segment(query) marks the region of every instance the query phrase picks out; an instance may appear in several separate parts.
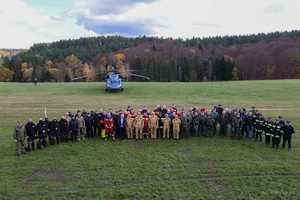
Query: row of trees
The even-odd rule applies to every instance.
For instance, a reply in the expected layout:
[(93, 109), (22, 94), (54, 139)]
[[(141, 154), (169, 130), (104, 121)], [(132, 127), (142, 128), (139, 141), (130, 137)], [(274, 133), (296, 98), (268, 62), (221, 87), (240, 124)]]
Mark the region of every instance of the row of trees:
[(211, 57), (207, 59), (204, 59), (196, 55), (191, 57), (179, 57), (174, 59), (166, 60), (162, 59), (158, 59), (154, 57), (150, 57), (143, 59), (138, 57), (132, 61), (131, 60), (130, 66), (135, 70), (147, 75), (151, 77), (151, 80), (156, 81), (180, 81), (184, 82), (195, 81), (217, 81), (238, 80), (238, 70), (233, 61), (224, 57), (216, 58)]
[[(102, 76), (98, 76), (99, 72), (104, 72), (108, 65), (112, 65), (116, 66), (124, 71), (124, 75), (127, 79), (128, 74), (123, 68), (127, 70), (136, 70), (137, 73), (149, 76), (153, 81), (203, 81), (226, 80), (270, 79), (283, 78), (299, 78), (300, 64), (300, 31), (292, 31), (290, 32), (276, 32), (267, 34), (263, 34), (240, 36), (233, 36), (202, 38), (194, 38), (185, 40), (181, 39), (168, 39), (148, 37), (126, 38), (117, 36), (84, 38), (73, 40), (65, 40), (47, 44), (36, 44), (28, 50), (10, 58), (4, 58), (0, 63), (0, 81), (32, 81), (35, 77), (40, 81), (69, 81), (76, 77), (83, 75), (88, 75), (88, 80), (101, 80)], [(118, 55), (120, 59), (116, 59), (116, 55)]]
[[(237, 69), (233, 61), (224, 57), (203, 59), (199, 56), (187, 57), (180, 57), (169, 60), (166, 60), (155, 57), (149, 57), (142, 59), (138, 57), (128, 62), (125, 55), (121, 53), (118, 53), (113, 55), (115, 58), (113, 62), (108, 54), (101, 54), (97, 56), (99, 60), (95, 63), (84, 63), (74, 55), (67, 56), (62, 62), (54, 62), (50, 60), (47, 60), (43, 63), (35, 65), (31, 63), (24, 62), (20, 64), (20, 73), (18, 76), (22, 82), (30, 82), (34, 80), (51, 82), (55, 81), (62, 82), (68, 82), (77, 77), (87, 77), (81, 80), (95, 81), (103, 79), (103, 75), (108, 71), (107, 67), (114, 65), (124, 78), (136, 80), (144, 80), (137, 78), (131, 77), (128, 75), (131, 69), (137, 73), (149, 76), (152, 81), (181, 81), (186, 82), (190, 81), (227, 80), (239, 80)], [(8, 81), (12, 80), (14, 73), (9, 69), (5, 67), (0, 67), (0, 81)]]

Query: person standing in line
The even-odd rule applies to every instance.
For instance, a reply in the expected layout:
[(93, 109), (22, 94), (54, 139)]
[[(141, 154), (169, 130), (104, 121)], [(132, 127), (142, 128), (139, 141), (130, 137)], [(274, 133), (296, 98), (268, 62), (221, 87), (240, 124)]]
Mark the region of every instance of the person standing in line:
[(25, 129), (23, 125), (20, 121), (17, 121), (16, 125), (13, 132), (13, 137), (16, 142), (16, 155), (20, 156), (21, 154), (25, 154)]

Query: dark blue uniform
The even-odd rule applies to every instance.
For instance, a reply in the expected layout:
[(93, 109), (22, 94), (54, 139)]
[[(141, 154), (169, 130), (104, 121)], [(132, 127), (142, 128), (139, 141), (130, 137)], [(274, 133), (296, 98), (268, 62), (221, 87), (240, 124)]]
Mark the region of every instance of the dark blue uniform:
[(294, 127), (290, 124), (288, 124), (284, 126), (283, 131), (283, 139), (282, 148), (286, 148), (285, 147), (286, 142), (288, 142), (288, 149), (291, 150), (291, 144), (292, 136), (295, 132)]
[(52, 119), (51, 126), (51, 135), (53, 140), (52, 142), (54, 145), (56, 141), (56, 144), (59, 144), (61, 139), (60, 124), (55, 118), (53, 121)]
[(69, 138), (69, 132), (68, 121), (66, 119), (62, 118), (59, 122), (60, 127), (61, 139), (62, 142), (68, 142)]
[(36, 130), (36, 125), (32, 122), (28, 122), (25, 126), (26, 134), (28, 138), (27, 137), (28, 144), (27, 148), (29, 151), (33, 150), (31, 151), (35, 150), (35, 146)]
[(38, 139), (38, 148), (46, 147), (47, 143), (46, 142), (47, 133), (48, 127), (46, 122), (42, 120), (41, 119), (37, 125), (38, 137), (39, 141)]
[(93, 135), (93, 130), (94, 132), (93, 128), (94, 120), (93, 122), (93, 117), (91, 115), (87, 115), (85, 118), (86, 133), (88, 138), (92, 137)]
[(79, 125), (77, 120), (73, 118), (72, 118), (70, 122), (69, 123), (69, 128), (71, 136), (71, 141), (73, 142), (77, 142), (77, 138), (79, 129)]

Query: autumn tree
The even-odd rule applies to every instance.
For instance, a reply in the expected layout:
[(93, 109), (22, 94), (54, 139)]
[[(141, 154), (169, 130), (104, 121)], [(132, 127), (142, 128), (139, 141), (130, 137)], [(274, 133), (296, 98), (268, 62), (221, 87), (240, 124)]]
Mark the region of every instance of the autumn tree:
[(46, 60), (45, 65), (47, 69), (50, 69), (55, 68), (55, 64), (50, 60)]
[(4, 67), (0, 67), (0, 82), (7, 82), (12, 80), (13, 76), (13, 71), (9, 70), (9, 69)]
[(129, 75), (128, 68), (129, 68), (127, 63), (126, 62), (126, 58), (125, 54), (121, 53), (117, 53), (115, 56), (116, 60), (116, 65), (115, 67), (118, 73), (120, 73), (120, 74), (123, 78), (128, 79)]
[(67, 80), (71, 80), (75, 77), (80, 76), (83, 74), (83, 67), (82, 63), (79, 58), (72, 54), (72, 55), (66, 57), (64, 63), (65, 61), (65, 71), (66, 76), (68, 76)]
[(95, 67), (93, 67), (87, 63), (86, 62), (83, 66), (83, 72), (85, 77), (86, 75), (86, 79), (84, 80), (89, 81), (93, 81), (97, 80), (97, 74), (94, 68)]
[(266, 68), (266, 79), (272, 79), (273, 76), (276, 69), (276, 66), (274, 65), (267, 65)]
[(300, 53), (295, 54), (292, 58), (292, 59), (295, 63), (295, 65), (294, 78), (299, 79), (300, 79)]

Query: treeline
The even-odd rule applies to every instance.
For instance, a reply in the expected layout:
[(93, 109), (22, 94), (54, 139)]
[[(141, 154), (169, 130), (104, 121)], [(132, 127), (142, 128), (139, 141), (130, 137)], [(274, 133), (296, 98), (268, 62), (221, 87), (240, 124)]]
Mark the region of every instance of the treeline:
[[(73, 40), (65, 40), (52, 43), (35, 44), (27, 51), (22, 52), (10, 58), (6, 57), (1, 60), (0, 65), (0, 81), (31, 81), (36, 78), (39, 81), (69, 81), (73, 78), (82, 75), (88, 75), (90, 81), (101, 80), (102, 77), (97, 75), (99, 71), (104, 71), (107, 66), (119, 64), (128, 70), (133, 70), (140, 74), (149, 76), (154, 81), (207, 81), (230, 80), (267, 79), (292, 78), (300, 78), (300, 31), (265, 33), (264, 34), (200, 38), (183, 39), (161, 38), (148, 37), (128, 38), (117, 36), (84, 38)], [(116, 63), (115, 55), (122, 54), (122, 59)], [(139, 80), (132, 77), (127, 77), (130, 79)]]
[(130, 65), (134, 71), (137, 71), (150, 77), (154, 81), (162, 81), (166, 82), (177, 81), (187, 82), (198, 81), (218, 81), (239, 80), (238, 76), (237, 69), (233, 61), (224, 57), (218, 57), (202, 58), (196, 55), (192, 56), (180, 56), (176, 58), (164, 59), (159, 59), (151, 56), (142, 59), (138, 57), (130, 61)]

